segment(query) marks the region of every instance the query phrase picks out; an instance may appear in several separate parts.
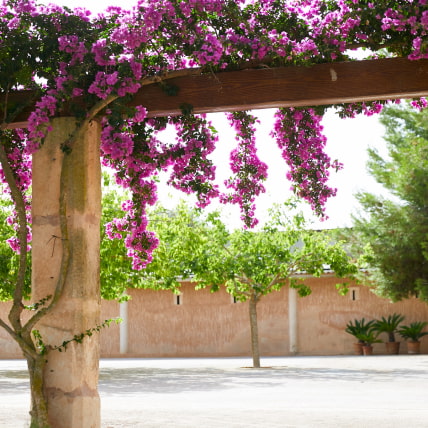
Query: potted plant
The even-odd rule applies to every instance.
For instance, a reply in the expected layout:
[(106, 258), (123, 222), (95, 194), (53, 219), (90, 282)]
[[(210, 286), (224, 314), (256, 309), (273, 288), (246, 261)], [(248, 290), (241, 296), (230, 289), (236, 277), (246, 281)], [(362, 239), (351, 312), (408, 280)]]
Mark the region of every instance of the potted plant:
[(407, 326), (403, 326), (397, 331), (403, 338), (403, 339), (407, 340), (407, 348), (409, 354), (420, 354), (420, 341), (419, 339), (426, 335), (428, 335), (428, 331), (423, 331), (428, 324), (428, 322), (414, 322)]
[(367, 332), (362, 334), (358, 335), (358, 339), (362, 341), (363, 343), (362, 347), (363, 353), (363, 355), (372, 355), (373, 353), (373, 343), (378, 343), (382, 342), (378, 337), (378, 332), (374, 329), (373, 325)]
[(357, 355), (363, 355), (363, 346), (365, 345), (365, 341), (360, 337), (365, 337), (364, 335), (368, 334), (373, 327), (375, 320), (373, 320), (366, 322), (364, 318), (360, 320), (356, 319), (353, 321), (349, 321), (346, 326), (345, 331), (353, 336), (357, 339), (357, 343), (354, 343), (354, 353)]
[(395, 338), (395, 334), (398, 330), (399, 325), (405, 318), (404, 316), (396, 313), (388, 316), (387, 318), (383, 317), (374, 323), (374, 329), (380, 334), (385, 332), (388, 336), (388, 340), (389, 341), (385, 342), (387, 353), (391, 355), (399, 353), (400, 343)]

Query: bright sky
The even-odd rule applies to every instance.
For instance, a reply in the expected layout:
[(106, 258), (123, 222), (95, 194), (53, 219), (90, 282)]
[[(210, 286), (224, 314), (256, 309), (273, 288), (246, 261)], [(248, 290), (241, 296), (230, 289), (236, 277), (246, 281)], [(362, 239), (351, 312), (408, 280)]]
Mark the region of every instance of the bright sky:
[[(332, 112), (325, 116), (323, 122), (325, 134), (328, 140), (326, 151), (332, 159), (337, 159), (344, 164), (344, 169), (336, 173), (332, 173), (330, 185), (338, 189), (337, 196), (328, 202), (327, 209), (328, 220), (321, 223), (316, 223), (315, 227), (329, 228), (351, 226), (350, 216), (352, 212), (356, 213), (358, 205), (353, 195), (358, 191), (382, 192), (382, 188), (366, 173), (367, 147), (377, 147), (381, 153), (385, 153), (385, 144), (382, 138), (383, 128), (379, 123), (377, 117), (360, 117), (342, 120)], [(260, 158), (269, 165), (269, 177), (265, 185), (267, 192), (257, 199), (257, 217), (262, 221), (266, 216), (267, 210), (274, 202), (281, 202), (291, 195), (290, 184), (285, 178), (286, 167), (273, 140), (269, 137), (273, 116), (273, 110), (258, 110), (257, 114), (261, 119), (257, 139)], [(235, 145), (234, 135), (230, 130), (223, 114), (209, 115), (219, 133), (220, 139), (218, 149), (215, 153), (215, 163), (217, 167), (217, 175), (220, 182), (229, 177), (230, 173), (228, 169), (229, 163), (228, 154)], [(111, 3), (107, 0), (94, 0), (90, 2), (90, 6), (82, 0), (59, 0), (50, 2), (71, 7), (86, 7), (95, 13), (102, 11)], [(160, 200), (163, 205), (171, 208), (184, 194), (162, 186), (160, 193)], [(231, 227), (240, 227), (238, 207), (226, 209), (221, 205), (226, 220)], [(136, 4), (136, 0), (121, 0), (120, 6), (124, 8), (131, 7)]]
[[(384, 129), (376, 117), (367, 117), (361, 116), (354, 119), (341, 119), (332, 111), (326, 114), (323, 120), (324, 131), (328, 141), (326, 151), (332, 159), (337, 159), (344, 164), (344, 168), (336, 173), (332, 171), (330, 183), (332, 187), (338, 188), (337, 195), (328, 202), (326, 211), (329, 219), (321, 223), (317, 222), (315, 227), (328, 228), (351, 226), (351, 212), (356, 212), (358, 205), (353, 195), (357, 192), (367, 190), (371, 192), (381, 193), (384, 189), (366, 172), (367, 152), (368, 147), (376, 147), (381, 153), (385, 153), (385, 144), (383, 138)], [(285, 177), (287, 169), (274, 140), (269, 135), (273, 121), (273, 110), (260, 110), (253, 112), (261, 118), (257, 136), (257, 145), (259, 152), (259, 157), (269, 166), (267, 183), (265, 183), (266, 193), (257, 199), (257, 216), (260, 220), (266, 216), (268, 208), (274, 203), (283, 201), (293, 193), (289, 190), (291, 185)], [(229, 152), (235, 145), (234, 134), (229, 128), (223, 114), (210, 115), (219, 132), (220, 138), (219, 147), (214, 154), (217, 167), (217, 176), (222, 181), (230, 176), (229, 167)], [(234, 227), (240, 227), (238, 207), (226, 209), (222, 205), (222, 211), (227, 215), (229, 223)], [(168, 191), (164, 190), (161, 197), (164, 204), (168, 202)], [(169, 199), (171, 206), (174, 201)]]

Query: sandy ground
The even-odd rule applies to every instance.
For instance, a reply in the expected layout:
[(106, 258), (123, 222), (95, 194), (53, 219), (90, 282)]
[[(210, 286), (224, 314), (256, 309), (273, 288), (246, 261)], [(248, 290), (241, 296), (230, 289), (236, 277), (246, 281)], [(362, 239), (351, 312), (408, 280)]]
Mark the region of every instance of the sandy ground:
[[(263, 358), (261, 369), (251, 369), (251, 360), (247, 358), (203, 359), (108, 359), (100, 361), (100, 392), (102, 407), (102, 428), (169, 427), (176, 428), (289, 427), (428, 428), (428, 355), (401, 355), (397, 356), (366, 356)], [(0, 428), (27, 428), (29, 403), (28, 382), (24, 360), (0, 360)]]

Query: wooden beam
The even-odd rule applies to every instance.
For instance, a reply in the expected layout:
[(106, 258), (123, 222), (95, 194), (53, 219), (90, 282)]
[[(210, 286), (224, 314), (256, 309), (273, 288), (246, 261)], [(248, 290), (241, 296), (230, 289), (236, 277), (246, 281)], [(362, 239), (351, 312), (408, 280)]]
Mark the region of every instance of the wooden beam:
[(280, 107), (325, 105), (365, 101), (369, 101), (428, 96), (428, 60), (412, 61), (399, 58), (336, 63), (320, 64), (309, 67), (286, 67), (237, 71), (176, 78), (167, 82), (180, 88), (177, 96), (169, 96), (157, 85), (147, 86), (141, 89), (133, 101), (131, 105), (144, 105), (151, 116), (175, 115), (180, 113), (180, 105), (188, 104), (193, 106), (194, 112), (199, 113), (260, 109)]
[[(173, 96), (168, 95), (158, 83), (143, 86), (129, 105), (142, 105), (146, 107), (150, 117), (181, 114), (181, 105), (193, 106), (193, 112), (200, 113), (259, 109), (279, 107), (325, 105), (356, 102), (428, 96), (428, 60), (410, 61), (403, 58), (386, 59), (317, 64), (310, 67), (294, 66), (276, 68), (252, 69), (209, 74), (184, 76), (168, 79), (167, 83), (178, 88), (178, 93)], [(31, 105), (15, 120), (15, 126), (25, 124), (32, 107)], [(15, 102), (28, 97), (29, 92), (10, 95), (9, 102)], [(0, 95), (0, 107), (5, 100)]]

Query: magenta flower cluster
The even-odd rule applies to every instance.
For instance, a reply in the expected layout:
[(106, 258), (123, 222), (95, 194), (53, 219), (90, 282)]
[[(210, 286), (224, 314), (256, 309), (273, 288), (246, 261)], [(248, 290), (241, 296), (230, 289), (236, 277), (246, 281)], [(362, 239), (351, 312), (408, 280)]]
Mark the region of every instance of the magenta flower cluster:
[[(199, 207), (205, 207), (213, 197), (240, 206), (242, 218), (247, 228), (257, 224), (255, 213), (257, 195), (264, 191), (263, 182), (267, 176), (267, 166), (258, 159), (254, 134), (256, 121), (250, 113), (241, 112), (228, 114), (228, 118), (237, 135), (237, 145), (231, 153), (231, 177), (225, 182), (225, 193), (215, 183), (215, 166), (210, 158), (218, 139), (214, 129), (204, 116), (194, 115), (189, 105), (179, 117), (151, 118), (143, 106), (129, 107), (129, 102), (137, 91), (143, 91), (149, 79), (156, 79), (172, 96), (175, 89), (168, 86), (168, 73), (189, 68), (198, 68), (202, 74), (252, 67), (271, 67), (348, 60), (347, 50), (363, 47), (415, 60), (428, 57), (428, 0), (335, 0), (139, 0), (130, 11), (114, 5), (95, 17), (83, 8), (69, 11), (55, 5), (39, 6), (32, 0), (0, 0), (0, 93), (37, 86), (43, 94), (29, 118), (28, 136), (22, 132), (15, 134), (15, 146), (9, 148), (8, 154), (23, 193), (31, 181), (29, 155), (39, 148), (51, 127), (51, 119), (62, 114), (73, 114), (79, 122), (102, 116), (101, 156), (103, 164), (115, 170), (117, 183), (132, 192), (132, 199), (123, 205), (124, 217), (107, 224), (107, 232), (111, 238), (124, 238), (135, 269), (142, 269), (150, 260), (158, 239), (147, 229), (146, 208), (156, 202), (156, 177), (160, 171), (170, 171), (170, 185), (189, 193), (196, 193)], [(296, 193), (308, 201), (319, 215), (323, 216), (325, 201), (336, 192), (327, 185), (330, 171), (342, 167), (326, 155), (320, 115), (310, 108), (291, 108), (278, 110), (272, 136), (276, 139), (289, 170), (287, 174)], [(375, 114), (381, 110), (381, 103), (371, 103), (340, 106), (342, 116), (352, 116), (357, 113)], [(159, 135), (168, 125), (176, 127), (177, 138), (173, 141), (163, 142)], [(414, 101), (417, 108), (426, 108), (426, 100)]]
[[(28, 140), (26, 131), (22, 129), (7, 130), (3, 134), (2, 142), (8, 161), (9, 166), (14, 176), (17, 189), (21, 192), (26, 209), (27, 227), (27, 243), (31, 242), (32, 235), (30, 226), (31, 222), (31, 198), (29, 194), (29, 190), (31, 186), (32, 179), (31, 158), (27, 153), (25, 149)], [(20, 252), (20, 243), (17, 236), (13, 236), (6, 240), (10, 247), (19, 254)], [(17, 231), (19, 227), (16, 210), (7, 218), (7, 223)], [(7, 184), (4, 172), (0, 167), (0, 181), (4, 190), (12, 199), (11, 190)], [(27, 250), (30, 249), (29, 244)]]
[(255, 124), (257, 120), (254, 116), (247, 112), (235, 112), (227, 115), (229, 121), (236, 131), (236, 139), (239, 145), (230, 153), (230, 166), (233, 176), (225, 182), (226, 188), (233, 190), (229, 193), (225, 193), (220, 196), (220, 202), (225, 203), (239, 204), (241, 211), (241, 218), (247, 228), (252, 228), (259, 222), (255, 216), (255, 200), (258, 195), (265, 192), (263, 184), (267, 177), (267, 165), (260, 160), (257, 155), (255, 136)]
[(335, 195), (337, 189), (331, 189), (327, 184), (330, 168), (337, 170), (342, 168), (341, 164), (336, 161), (332, 161), (324, 151), (326, 138), (322, 133), (321, 116), (317, 115), (313, 109), (295, 108), (279, 109), (275, 115), (276, 120), (272, 134), (282, 152), (282, 156), (289, 167), (287, 177), (293, 184), (292, 189), (299, 197), (308, 201), (315, 212), (320, 216), (324, 216), (325, 203), (328, 198)]

